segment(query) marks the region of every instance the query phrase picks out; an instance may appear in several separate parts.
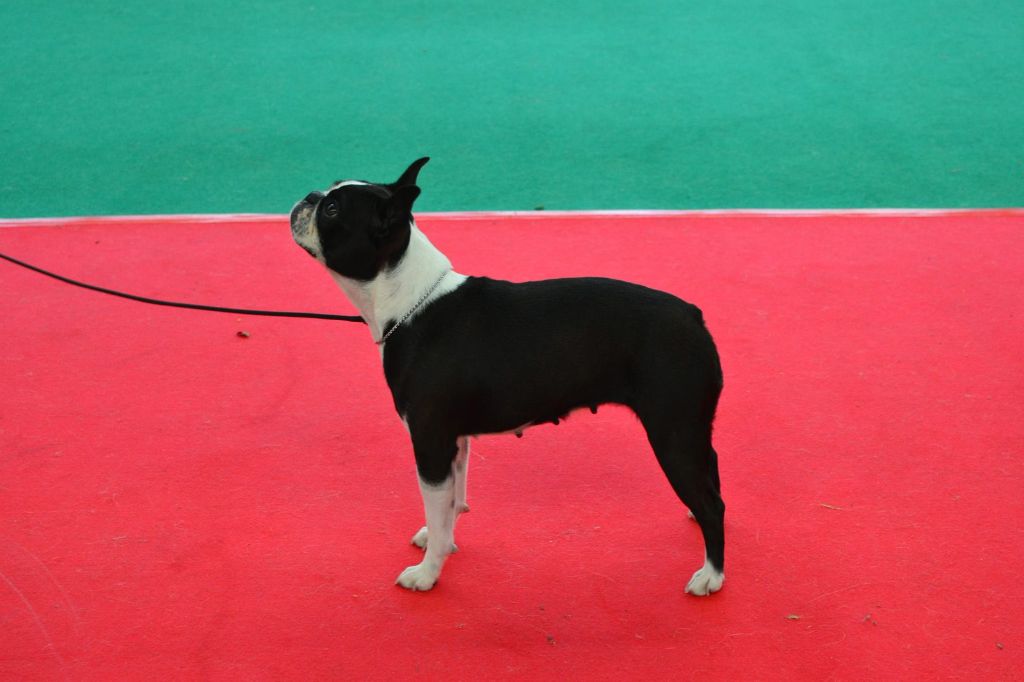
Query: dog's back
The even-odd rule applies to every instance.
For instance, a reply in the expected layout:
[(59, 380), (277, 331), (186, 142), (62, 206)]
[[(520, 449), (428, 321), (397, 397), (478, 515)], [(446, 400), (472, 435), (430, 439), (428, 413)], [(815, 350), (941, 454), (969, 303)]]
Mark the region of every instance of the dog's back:
[[(677, 404), (682, 398), (705, 407), (686, 416), (696, 419), (698, 411), (709, 420), (722, 383), (718, 357), (699, 308), (666, 293), (622, 281), (600, 278), (570, 278), (521, 283), (471, 277), (457, 290), (435, 301), (389, 340), (384, 356), (384, 370), (400, 414), (406, 414), (408, 403), (437, 402), (452, 405), (436, 412), (452, 415), (454, 435), (505, 432), (525, 425), (559, 419), (574, 409), (610, 403), (626, 404), (639, 412), (650, 401), (668, 400)], [(445, 395), (425, 395), (444, 385)]]

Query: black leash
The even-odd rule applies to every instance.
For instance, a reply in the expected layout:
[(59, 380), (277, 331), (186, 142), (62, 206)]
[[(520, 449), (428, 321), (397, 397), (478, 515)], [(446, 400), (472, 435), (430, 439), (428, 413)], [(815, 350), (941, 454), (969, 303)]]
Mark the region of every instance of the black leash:
[(117, 291), (77, 281), (45, 270), (7, 255), (0, 253), (0, 258), (35, 272), (68, 284), (90, 290), (143, 303), (164, 306), (206, 311), (245, 315), (323, 319), (365, 323), (362, 317), (358, 316), (305, 312), (271, 311), (233, 308), (160, 300)]

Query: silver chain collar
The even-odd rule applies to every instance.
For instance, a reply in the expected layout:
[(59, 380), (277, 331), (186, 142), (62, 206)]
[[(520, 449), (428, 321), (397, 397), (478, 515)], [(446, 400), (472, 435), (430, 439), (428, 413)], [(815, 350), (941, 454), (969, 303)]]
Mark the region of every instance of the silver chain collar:
[(384, 344), (389, 337), (423, 305), (430, 296), (439, 286), (443, 280), (451, 270), (447, 268), (438, 278), (430, 288), (408, 312), (389, 329), (379, 341), (375, 341), (375, 344), (379, 346)]

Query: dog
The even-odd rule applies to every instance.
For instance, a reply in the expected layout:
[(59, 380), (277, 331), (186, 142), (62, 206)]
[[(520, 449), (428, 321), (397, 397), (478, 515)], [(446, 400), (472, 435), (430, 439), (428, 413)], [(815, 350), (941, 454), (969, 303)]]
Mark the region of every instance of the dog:
[(293, 240), (324, 266), (366, 322), (382, 356), (383, 370), (397, 410), (411, 437), (427, 523), (411, 540), (425, 552), (421, 563), (405, 568), (395, 583), (413, 591), (431, 590), (453, 550), (456, 517), (467, 511), (466, 486), (471, 435), (521, 432), (532, 424), (557, 423), (573, 410), (611, 403), (629, 406), (643, 424), (651, 446), (669, 482), (702, 530), (706, 559), (684, 588), (691, 595), (707, 595), (720, 589), (724, 579), (724, 504), (721, 497), (717, 455), (712, 445), (712, 425), (723, 383), (719, 356), (700, 309), (672, 295), (635, 284), (604, 278), (566, 278), (516, 283), (460, 274), (416, 226), (411, 208), (421, 191), (416, 182), (427, 157), (414, 161), (394, 183), (380, 184), (355, 180), (337, 181), (323, 191), (313, 191), (294, 205), (289, 218)]

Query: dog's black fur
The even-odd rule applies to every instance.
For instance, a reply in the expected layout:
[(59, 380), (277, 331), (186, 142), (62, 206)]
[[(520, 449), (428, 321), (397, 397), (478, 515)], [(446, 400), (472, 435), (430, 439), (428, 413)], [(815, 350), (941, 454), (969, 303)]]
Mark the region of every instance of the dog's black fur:
[(461, 287), (437, 300), (393, 334), (384, 349), (384, 371), (398, 411), (408, 422), (420, 477), (429, 482), (440, 482), (449, 477), (458, 435), (507, 432), (531, 424), (555, 422), (577, 408), (616, 403), (630, 407), (640, 419), (667, 478), (705, 531), (709, 559), (720, 572), (724, 566), (723, 514), (716, 454), (711, 443), (712, 423), (723, 382), (717, 351), (698, 308), (666, 293), (615, 280), (596, 278), (563, 279), (518, 283), (471, 277)]
[[(430, 302), (394, 331), (383, 348), (383, 366), (396, 408), (408, 424), (421, 480), (438, 484), (451, 476), (459, 436), (514, 431), (535, 423), (556, 422), (574, 409), (615, 402), (630, 407), (642, 422), (653, 450), (676, 494), (692, 511), (704, 534), (707, 559), (720, 573), (724, 570), (724, 504), (721, 498), (716, 453), (712, 445), (712, 424), (723, 383), (718, 353), (698, 308), (672, 295), (631, 283), (601, 278), (560, 279), (519, 283), (470, 276), (460, 287)], [(426, 159), (420, 159), (393, 184), (344, 186), (307, 199), (308, 209), (316, 202), (316, 224), (326, 266), (345, 277), (366, 281), (400, 261), (409, 239), (412, 203), (419, 193), (415, 177)], [(383, 329), (391, 329), (399, 320), (387, 320)]]

